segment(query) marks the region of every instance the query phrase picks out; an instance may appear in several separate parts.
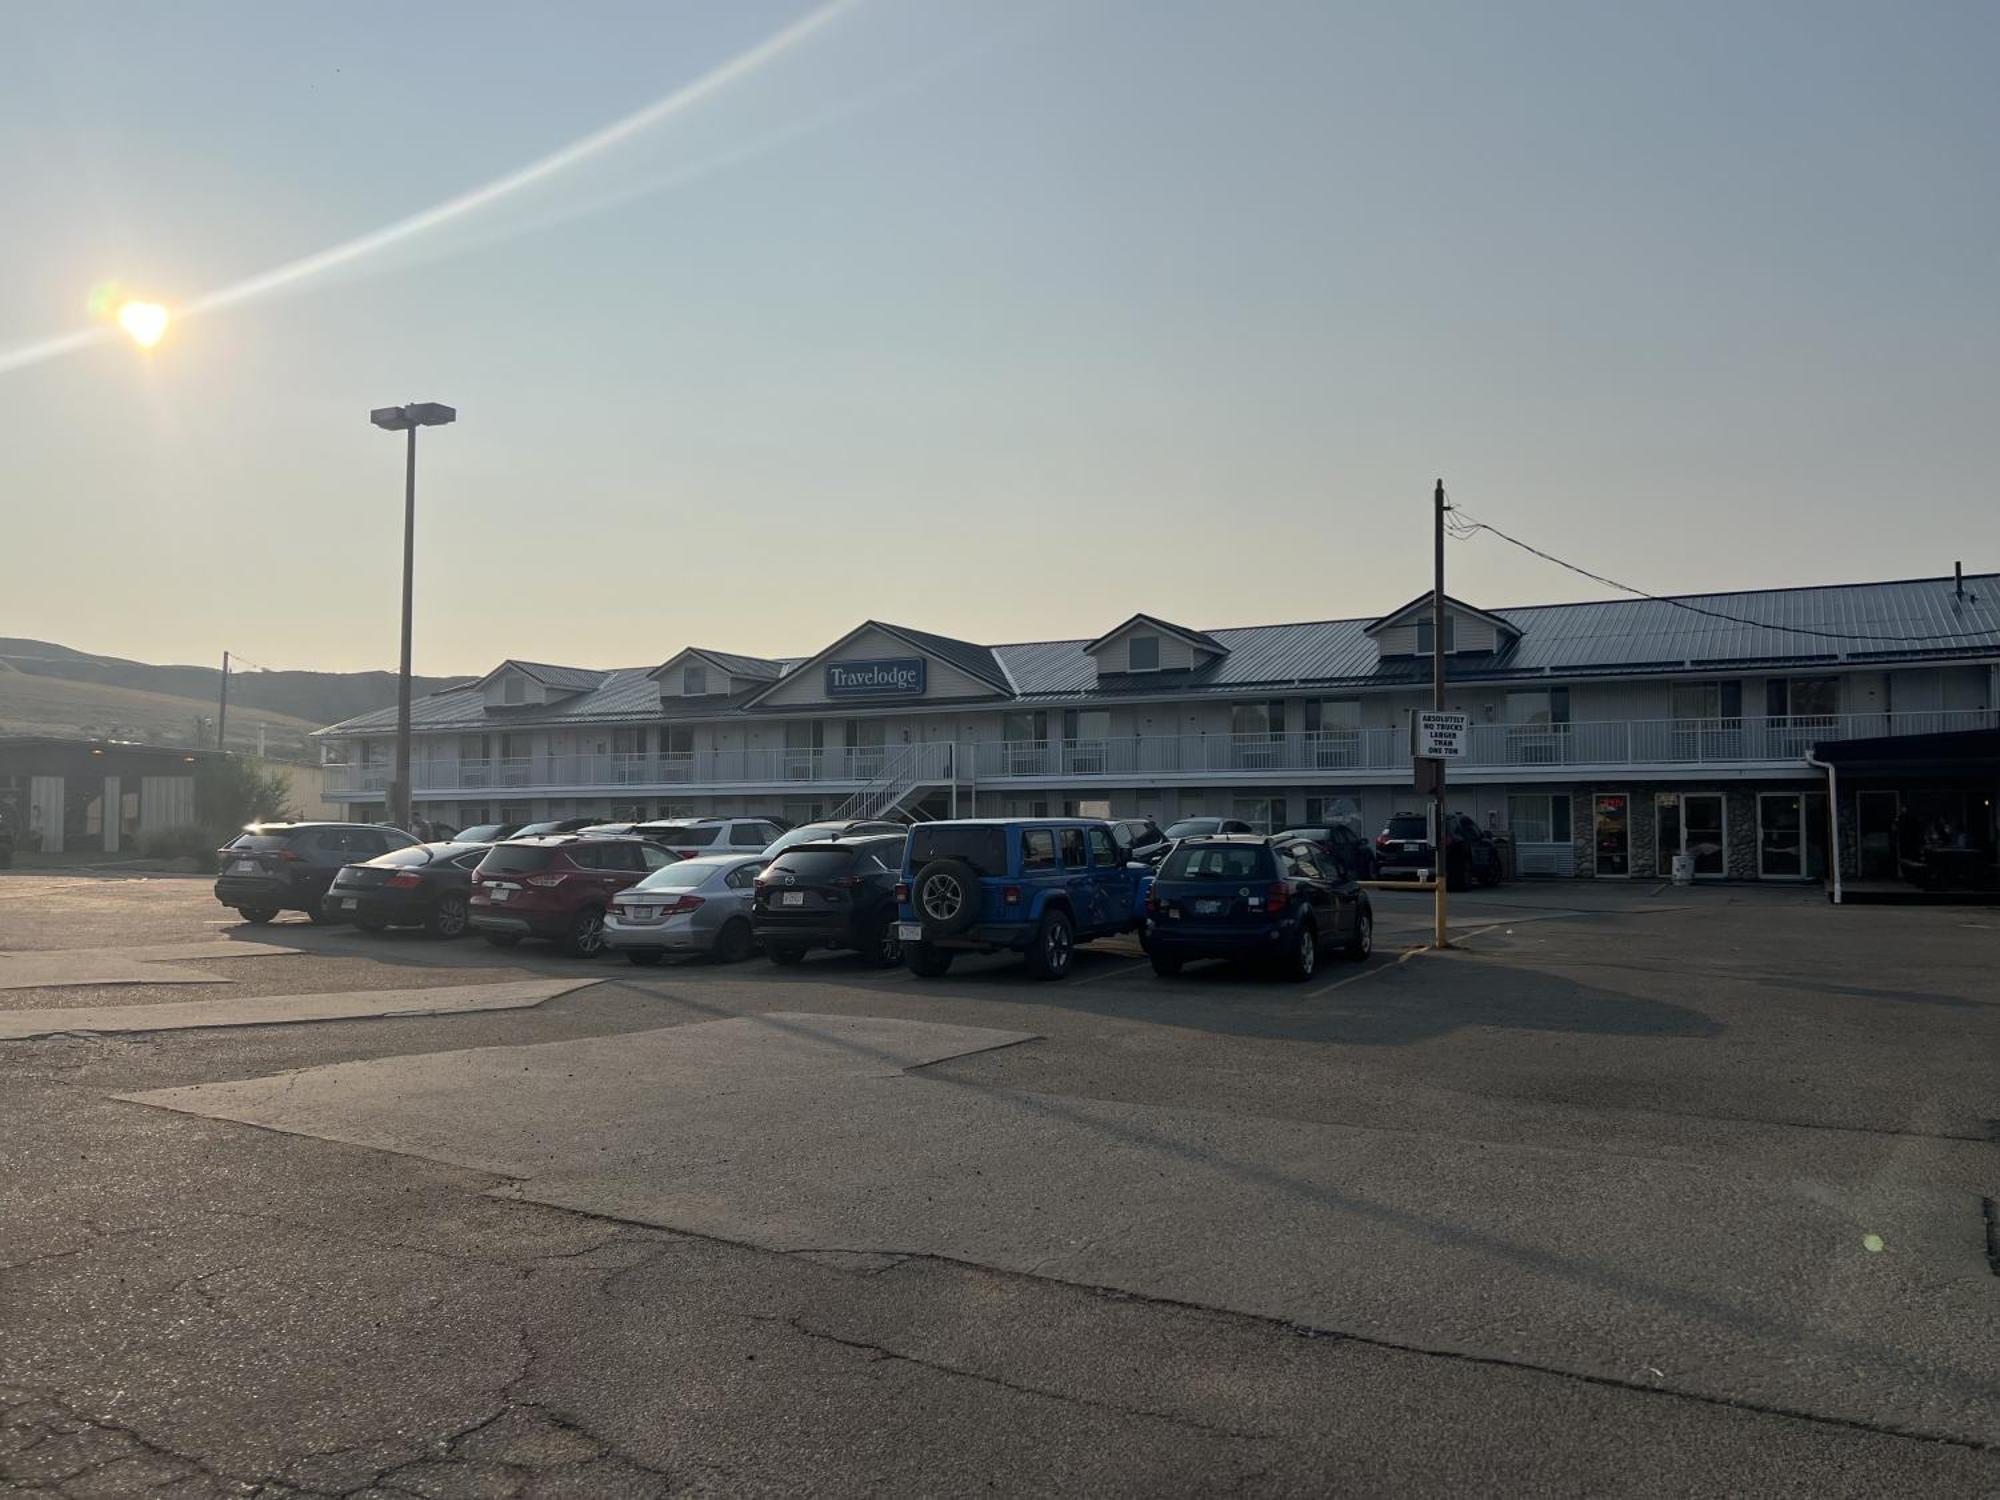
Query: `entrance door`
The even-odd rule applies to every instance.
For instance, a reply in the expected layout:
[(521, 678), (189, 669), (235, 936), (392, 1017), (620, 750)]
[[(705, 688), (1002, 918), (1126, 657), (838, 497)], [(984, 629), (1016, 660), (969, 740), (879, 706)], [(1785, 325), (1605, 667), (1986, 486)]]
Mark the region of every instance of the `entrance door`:
[(1857, 810), (1858, 874), (1861, 879), (1894, 879), (1898, 873), (1898, 851), (1896, 847), (1896, 824), (1900, 808), (1900, 797), (1896, 791), (1863, 791), (1857, 792)]
[(1594, 844), (1596, 857), (1595, 872), (1600, 877), (1625, 877), (1629, 875), (1629, 798), (1623, 793), (1597, 793), (1594, 798)]
[[(1765, 878), (1800, 878), (1808, 874), (1808, 849), (1807, 802), (1812, 799), (1797, 793), (1763, 793), (1758, 796), (1759, 875)], [(1825, 839), (1822, 827), (1817, 842), (1823, 869)]]
[(1683, 800), (1683, 852), (1693, 855), (1695, 875), (1703, 877), (1724, 877), (1727, 873), (1727, 846), (1725, 832), (1723, 795), (1715, 793), (1688, 793)]
[(1681, 797), (1678, 793), (1661, 792), (1655, 795), (1656, 850), (1656, 875), (1664, 878), (1671, 875), (1673, 858), (1682, 852), (1683, 827)]

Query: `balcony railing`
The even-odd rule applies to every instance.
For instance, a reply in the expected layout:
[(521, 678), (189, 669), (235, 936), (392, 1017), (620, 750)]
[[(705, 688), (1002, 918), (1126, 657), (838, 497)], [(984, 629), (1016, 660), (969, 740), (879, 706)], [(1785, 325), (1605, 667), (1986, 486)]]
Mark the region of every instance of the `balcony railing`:
[[(1195, 734), (928, 744), (923, 759), (926, 778), (982, 785), (1012, 781), (1101, 782), (1169, 776), (1283, 775), (1319, 781), (1353, 773), (1407, 773), (1410, 763), (1408, 735), (1402, 728), (1364, 728), (1253, 735)], [(1553, 724), (1475, 724), (1455, 771), (1592, 767), (1797, 765), (1816, 741), (1933, 733), (2000, 726), (2000, 712), (1984, 709), (1840, 715), (1601, 721)], [(463, 760), (417, 760), (411, 769), (415, 791), (428, 795), (529, 788), (602, 789), (825, 784), (857, 789), (871, 784), (907, 746), (807, 750), (774, 748), (653, 754), (599, 753)], [(390, 768), (373, 764), (326, 767), (326, 794), (334, 797), (385, 791)]]

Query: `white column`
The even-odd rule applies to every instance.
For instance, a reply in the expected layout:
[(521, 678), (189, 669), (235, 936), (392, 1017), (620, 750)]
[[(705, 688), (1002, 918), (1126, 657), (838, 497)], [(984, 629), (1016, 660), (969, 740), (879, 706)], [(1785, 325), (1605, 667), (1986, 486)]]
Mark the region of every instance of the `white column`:
[(39, 831), (41, 835), (41, 850), (47, 853), (59, 853), (64, 851), (65, 784), (63, 777), (31, 776), (27, 827), (32, 831)]
[(121, 787), (120, 777), (114, 775), (105, 777), (103, 781), (102, 848), (105, 853), (119, 853), (122, 818)]

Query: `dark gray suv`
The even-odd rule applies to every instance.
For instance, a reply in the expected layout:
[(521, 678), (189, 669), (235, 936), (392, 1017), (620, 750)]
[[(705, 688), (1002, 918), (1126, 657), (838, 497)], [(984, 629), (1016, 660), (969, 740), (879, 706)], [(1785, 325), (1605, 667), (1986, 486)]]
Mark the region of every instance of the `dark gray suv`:
[(253, 924), (269, 923), (282, 909), (304, 912), (315, 924), (336, 920), (324, 907), (326, 892), (340, 869), (419, 842), (411, 835), (391, 827), (368, 823), (254, 823), (218, 852), (219, 872), (214, 889), (217, 899)]

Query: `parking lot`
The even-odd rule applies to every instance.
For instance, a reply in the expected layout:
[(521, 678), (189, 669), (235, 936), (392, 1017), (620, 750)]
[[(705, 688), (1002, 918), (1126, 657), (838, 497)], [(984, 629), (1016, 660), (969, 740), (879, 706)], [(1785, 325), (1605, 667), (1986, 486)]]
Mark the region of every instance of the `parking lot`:
[(1548, 882), (1454, 897), (1454, 951), (1427, 953), (1428, 898), (1378, 892), (1375, 957), (1289, 985), (1216, 964), (1158, 978), (1130, 939), (1083, 950), (1066, 981), (1034, 984), (1012, 958), (970, 959), (937, 981), (843, 956), (657, 967), (281, 920), (253, 929), (216, 904), (203, 879), (0, 876), (0, 1398), (8, 1406), (0, 1478), (63, 1493), (650, 1494), (669, 1490), (1949, 1494), (2000, 1490), (2000, 1058), (1999, 921), (1967, 909), (1833, 910), (1814, 892)]

